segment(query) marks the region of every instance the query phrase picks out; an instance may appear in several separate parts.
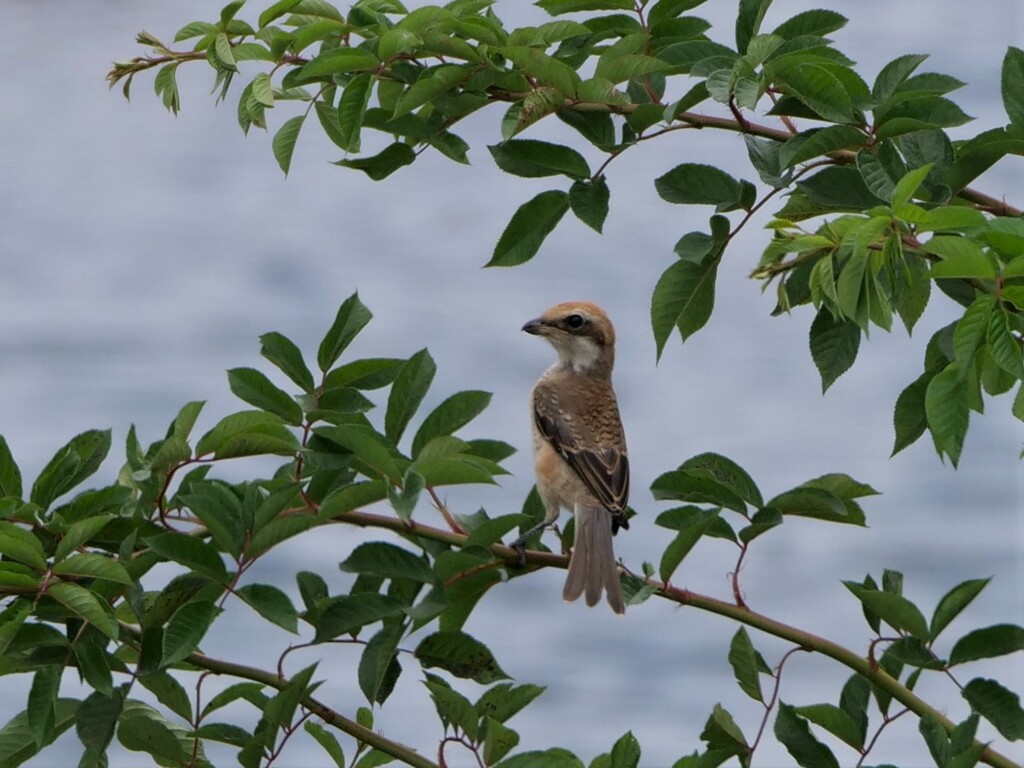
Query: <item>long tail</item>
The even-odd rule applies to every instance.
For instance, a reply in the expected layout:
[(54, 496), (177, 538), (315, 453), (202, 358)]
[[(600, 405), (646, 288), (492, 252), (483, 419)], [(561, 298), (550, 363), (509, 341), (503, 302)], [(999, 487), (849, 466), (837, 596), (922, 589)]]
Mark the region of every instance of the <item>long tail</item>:
[(567, 601), (575, 600), (585, 593), (587, 605), (594, 606), (600, 599), (603, 590), (606, 594), (607, 601), (615, 613), (621, 614), (625, 613), (625, 604), (613, 549), (612, 516), (607, 510), (598, 505), (578, 504), (575, 510), (575, 538), (566, 580), (563, 591), (563, 598)]

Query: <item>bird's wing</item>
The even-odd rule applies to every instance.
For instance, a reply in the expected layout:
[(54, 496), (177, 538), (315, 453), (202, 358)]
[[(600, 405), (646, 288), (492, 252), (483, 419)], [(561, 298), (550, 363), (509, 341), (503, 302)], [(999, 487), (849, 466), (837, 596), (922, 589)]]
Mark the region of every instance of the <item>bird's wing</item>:
[(534, 402), (534, 419), (539, 432), (582, 480), (587, 488), (603, 506), (614, 513), (620, 513), (626, 509), (629, 491), (629, 466), (627, 454), (617, 445), (603, 445), (596, 439), (582, 441), (574, 423), (566, 419), (563, 412), (542, 396), (536, 396)]

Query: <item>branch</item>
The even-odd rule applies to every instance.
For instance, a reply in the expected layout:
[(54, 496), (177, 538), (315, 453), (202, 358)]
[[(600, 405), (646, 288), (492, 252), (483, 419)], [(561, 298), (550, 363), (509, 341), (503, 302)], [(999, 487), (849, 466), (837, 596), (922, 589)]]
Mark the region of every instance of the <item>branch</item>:
[[(311, 696), (303, 696), (298, 703), (323, 720), (356, 739), (373, 747), (415, 768), (439, 768), (438, 765), (411, 748), (390, 739), (345, 717)], [(199, 653), (192, 653), (184, 661), (211, 672), (249, 680), (280, 690), (287, 686), (289, 680), (269, 671), (215, 658)], [(141, 643), (143, 633), (136, 627), (122, 623), (120, 627)]]

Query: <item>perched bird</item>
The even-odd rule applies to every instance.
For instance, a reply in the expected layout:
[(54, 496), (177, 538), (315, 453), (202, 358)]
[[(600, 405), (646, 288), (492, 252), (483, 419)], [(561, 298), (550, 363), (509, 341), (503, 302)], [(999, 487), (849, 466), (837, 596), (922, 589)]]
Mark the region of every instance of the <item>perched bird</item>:
[(617, 613), (624, 613), (625, 605), (611, 538), (621, 528), (629, 528), (625, 512), (629, 489), (629, 468), (626, 445), (611, 377), (614, 361), (615, 330), (603, 309), (590, 302), (567, 302), (554, 306), (538, 318), (525, 324), (522, 331), (545, 338), (557, 351), (560, 360), (542, 375), (532, 390), (533, 445), (538, 492), (546, 508), (545, 520), (515, 543), (521, 552), (528, 535), (556, 521), (563, 506), (575, 515), (575, 538), (562, 598), (570, 602), (585, 593), (587, 605), (594, 606), (604, 590), (610, 607)]

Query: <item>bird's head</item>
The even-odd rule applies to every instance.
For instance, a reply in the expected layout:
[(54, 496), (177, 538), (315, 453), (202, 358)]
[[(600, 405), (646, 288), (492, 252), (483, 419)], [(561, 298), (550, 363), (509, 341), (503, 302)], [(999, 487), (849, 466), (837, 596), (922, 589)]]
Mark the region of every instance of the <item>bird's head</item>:
[(576, 301), (561, 303), (551, 308), (539, 317), (526, 323), (521, 330), (545, 338), (557, 350), (561, 363), (577, 372), (595, 375), (609, 375), (614, 363), (615, 331), (607, 315), (599, 306), (589, 302)]

